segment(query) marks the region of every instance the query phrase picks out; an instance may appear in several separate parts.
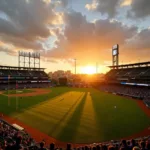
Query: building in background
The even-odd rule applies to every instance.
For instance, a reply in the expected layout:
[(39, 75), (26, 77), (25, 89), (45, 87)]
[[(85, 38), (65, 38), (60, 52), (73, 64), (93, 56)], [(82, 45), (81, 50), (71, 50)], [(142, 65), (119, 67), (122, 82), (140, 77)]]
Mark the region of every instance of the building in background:
[(57, 70), (59, 71), (51, 72), (48, 73), (49, 77), (52, 81), (54, 83), (59, 85), (60, 84), (59, 81), (66, 80), (69, 86), (70, 85), (74, 85), (72, 84), (79, 85), (79, 84), (82, 85), (89, 84), (95, 82), (102, 82), (100, 81), (104, 80), (104, 74), (95, 74), (91, 75), (85, 74), (72, 74), (70, 70), (65, 71), (61, 70)]

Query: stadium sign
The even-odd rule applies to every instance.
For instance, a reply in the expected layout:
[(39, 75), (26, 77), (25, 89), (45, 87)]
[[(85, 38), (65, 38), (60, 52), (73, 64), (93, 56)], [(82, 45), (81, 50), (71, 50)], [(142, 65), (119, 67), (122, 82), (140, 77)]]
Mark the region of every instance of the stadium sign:
[(114, 66), (118, 66), (119, 64), (119, 45), (117, 44), (113, 46), (112, 47), (112, 59), (113, 57), (112, 64)]
[(119, 54), (119, 48), (118, 44), (114, 45), (112, 48), (112, 52), (113, 56), (115, 56)]

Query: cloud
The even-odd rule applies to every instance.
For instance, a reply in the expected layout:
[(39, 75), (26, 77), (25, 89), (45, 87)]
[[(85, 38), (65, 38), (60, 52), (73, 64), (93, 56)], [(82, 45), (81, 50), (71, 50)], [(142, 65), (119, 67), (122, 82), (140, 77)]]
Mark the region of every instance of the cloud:
[[(115, 44), (120, 44), (121, 54), (125, 55), (132, 54), (128, 57), (136, 58), (132, 55), (142, 54), (139, 56), (148, 57), (145, 52), (149, 53), (149, 47), (150, 47), (148, 39), (150, 39), (150, 30), (146, 29), (139, 31), (138, 27), (132, 26), (128, 26), (114, 19), (109, 19), (115, 17), (120, 7), (128, 6), (128, 16), (136, 18), (143, 18), (149, 16), (150, 12), (150, 5), (149, 0), (93, 0), (91, 4), (86, 4), (86, 9), (99, 12), (103, 15), (108, 15), (108, 19), (100, 19), (93, 22), (89, 22), (87, 18), (79, 12), (76, 12), (71, 9), (67, 9), (70, 2), (69, 0), (4, 0), (0, 0), (0, 43), (1, 51), (11, 55), (15, 55), (17, 50), (28, 50), (37, 51), (48, 49), (47, 53), (42, 55), (42, 60), (56, 63), (60, 61), (67, 63), (72, 64), (72, 59), (77, 58), (78, 65), (83, 64), (92, 63), (96, 61), (103, 64), (105, 60), (111, 60), (111, 47)], [(65, 9), (59, 8), (61, 7)]]
[(25, 39), (16, 37), (14, 36), (10, 36), (3, 34), (5, 35), (0, 36), (0, 40), (4, 42), (6, 45), (7, 43), (13, 45), (15, 47), (17, 48), (15, 49), (27, 49), (38, 50), (43, 49), (43, 47), (41, 43), (39, 43), (36, 41), (32, 42), (34, 41), (29, 41)]
[(126, 48), (134, 50), (135, 52), (139, 54), (140, 52), (145, 51), (149, 51), (150, 43), (149, 41), (150, 37), (150, 29), (145, 29), (143, 30), (142, 30), (138, 33), (130, 40), (127, 42), (126, 47)]
[(68, 6), (69, 0), (60, 0), (61, 4), (61, 6), (66, 7)]
[(86, 8), (93, 11), (99, 12), (103, 15), (108, 15), (109, 18), (113, 18), (119, 13), (118, 11), (121, 7), (125, 6), (129, 6), (129, 9), (127, 9), (127, 17), (129, 17), (133, 19), (142, 19), (146, 17), (150, 16), (150, 1), (148, 0), (92, 0), (92, 3), (89, 4), (89, 3), (85, 5), (85, 9)]
[(1, 0), (0, 3), (0, 37), (1, 41), (3, 41), (9, 44), (10, 43), (15, 46), (17, 47), (31, 49), (41, 49), (43, 48), (40, 42), (43, 39), (45, 39), (51, 35), (50, 31), (50, 27), (52, 26), (54, 22), (56, 23), (58, 18), (58, 16), (60, 21), (60, 17), (54, 10), (50, 0)]
[(121, 4), (121, 6), (130, 6), (132, 2), (132, 0), (123, 0)]
[(56, 7), (66, 8), (69, 4), (69, 2), (72, 0), (52, 0), (52, 4)]
[(53, 58), (49, 58), (42, 54), (41, 55), (41, 60), (46, 63), (58, 63), (58, 60)]
[(64, 30), (64, 34), (60, 33), (57, 36), (57, 40), (55, 43), (56, 47), (51, 50), (49, 50), (47, 56), (62, 59), (76, 58), (78, 59), (78, 63), (83, 63), (99, 61), (102, 62), (105, 60), (107, 60), (111, 59), (111, 52), (110, 50), (112, 46), (113, 45), (117, 43), (121, 45), (125, 43), (127, 39), (129, 39), (137, 32), (137, 28), (135, 27), (128, 27), (117, 21), (111, 21), (107, 19), (105, 20), (98, 20), (93, 23), (87, 21), (86, 17), (81, 14), (82, 13), (76, 12), (69, 12), (71, 13), (66, 13), (64, 17), (64, 21), (66, 25)]
[(52, 26), (57, 25), (62, 25), (64, 23), (63, 20), (63, 12), (55, 12), (56, 18), (52, 23), (54, 25)]
[(97, 0), (93, 0), (91, 4), (86, 4), (85, 7), (86, 8), (89, 10), (95, 10), (97, 8), (97, 4), (98, 6)]
[(120, 59), (121, 60), (125, 62), (132, 63), (130, 62), (134, 63), (132, 62), (138, 62), (139, 60), (144, 62), (145, 61), (149, 61), (150, 51), (149, 49), (150, 45), (149, 38), (150, 40), (150, 30), (148, 29), (145, 29), (141, 30), (142, 31), (136, 33), (133, 37), (125, 42), (124, 45), (121, 46)]
[(85, 8), (86, 7), (88, 10), (94, 10), (101, 13), (102, 15), (107, 14), (109, 18), (113, 18), (117, 13), (117, 9), (120, 4), (120, 0), (93, 0), (91, 4), (86, 4)]
[(13, 46), (9, 45), (7, 45), (3, 43), (4, 44), (0, 45), (0, 52), (4, 52), (9, 55), (16, 56), (17, 52), (14, 48)]
[(127, 16), (133, 18), (144, 18), (150, 16), (150, 1), (148, 0), (132, 0), (131, 7), (131, 8), (128, 12)]

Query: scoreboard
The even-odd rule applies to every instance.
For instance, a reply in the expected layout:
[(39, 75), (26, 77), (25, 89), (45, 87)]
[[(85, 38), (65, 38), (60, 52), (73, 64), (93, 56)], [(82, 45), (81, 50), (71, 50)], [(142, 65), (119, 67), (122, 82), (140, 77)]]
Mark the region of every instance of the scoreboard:
[(119, 64), (119, 45), (117, 44), (113, 46), (112, 49), (112, 59), (113, 57), (112, 64), (114, 66), (118, 66)]
[(115, 56), (119, 54), (119, 45), (117, 44), (113, 46), (112, 49), (112, 55)]

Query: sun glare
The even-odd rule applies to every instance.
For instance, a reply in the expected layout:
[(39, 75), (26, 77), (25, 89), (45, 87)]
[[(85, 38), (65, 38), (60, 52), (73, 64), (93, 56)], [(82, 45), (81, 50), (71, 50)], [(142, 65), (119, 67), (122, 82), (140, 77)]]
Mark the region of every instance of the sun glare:
[(81, 72), (85, 74), (95, 74), (96, 72), (96, 68), (92, 66), (88, 66), (81, 68)]

